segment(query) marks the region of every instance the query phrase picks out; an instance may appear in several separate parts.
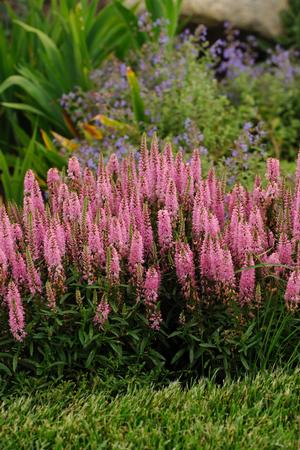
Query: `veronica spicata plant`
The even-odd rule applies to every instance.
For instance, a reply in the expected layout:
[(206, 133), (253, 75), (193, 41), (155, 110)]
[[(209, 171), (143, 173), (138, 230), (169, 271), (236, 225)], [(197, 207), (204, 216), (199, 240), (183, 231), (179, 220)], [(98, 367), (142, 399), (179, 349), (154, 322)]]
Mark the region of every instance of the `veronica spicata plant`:
[[(76, 366), (88, 348), (87, 368), (95, 357), (103, 365), (108, 347), (119, 355), (135, 353), (139, 358), (147, 351), (148, 360), (161, 362), (158, 351), (168, 355), (170, 351), (161, 330), (175, 337), (183, 329), (180, 339), (186, 340), (173, 362), (183, 355), (187, 345), (192, 353), (199, 338), (191, 339), (191, 329), (208, 328), (210, 337), (220, 313), (223, 321), (239, 320), (234, 325), (246, 323), (264, 308), (272, 295), (275, 309), (285, 305), (287, 318), (296, 315), (300, 300), (299, 242), (300, 238), (300, 158), (293, 188), (288, 187), (280, 174), (279, 160), (268, 159), (265, 182), (257, 178), (250, 192), (237, 183), (226, 193), (224, 182), (217, 178), (212, 168), (205, 179), (202, 174), (200, 151), (195, 149), (189, 162), (184, 162), (182, 152), (174, 156), (169, 143), (161, 153), (155, 135), (149, 151), (144, 136), (138, 164), (133, 154), (119, 160), (114, 153), (105, 165), (101, 157), (96, 174), (87, 168), (82, 169), (75, 157), (70, 159), (66, 175), (51, 168), (48, 173), (48, 195), (45, 201), (32, 171), (25, 176), (23, 209), (18, 209), (14, 205), (0, 206), (1, 343), (5, 356), (13, 342), (19, 342), (16, 361), (23, 359), (28, 364), (32, 355), (39, 361), (55, 348), (60, 362), (53, 360), (48, 364)], [(154, 355), (145, 346), (147, 342)], [(77, 349), (78, 338), (82, 346)]]

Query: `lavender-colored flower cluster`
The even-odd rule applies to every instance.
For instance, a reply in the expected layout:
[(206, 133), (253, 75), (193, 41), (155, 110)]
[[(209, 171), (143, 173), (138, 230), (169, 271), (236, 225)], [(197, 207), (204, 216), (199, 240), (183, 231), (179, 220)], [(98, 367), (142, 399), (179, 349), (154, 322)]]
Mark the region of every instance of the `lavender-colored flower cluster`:
[[(145, 136), (142, 141), (140, 158), (138, 164), (132, 154), (119, 160), (114, 153), (105, 165), (100, 158), (96, 176), (89, 168), (82, 169), (75, 157), (70, 159), (67, 174), (62, 176), (55, 168), (48, 171), (49, 200), (45, 202), (32, 171), (27, 172), (24, 187), (24, 203), (22, 211), (11, 205), (0, 207), (0, 289), (3, 309), (8, 311), (8, 322), (12, 335), (20, 341), (26, 337), (26, 314), (37, 299), (54, 312), (59, 297), (73, 289), (68, 283), (69, 275), (76, 276), (81, 285), (97, 285), (100, 300), (95, 307), (94, 321), (97, 327), (103, 328), (111, 313), (110, 299), (118, 297), (121, 310), (123, 301), (128, 301), (129, 286), (135, 302), (139, 302), (152, 328), (158, 330), (164, 318), (161, 306), (165, 300), (164, 287), (166, 275), (181, 292), (184, 310), (189, 316), (197, 311), (202, 303), (220, 303), (236, 302), (239, 306), (254, 308), (272, 291), (286, 286), (285, 300), (288, 307), (294, 309), (300, 304), (300, 155), (293, 190), (288, 187), (280, 174), (279, 160), (268, 159), (265, 188), (257, 177), (253, 189), (248, 191), (237, 183), (226, 193), (223, 180), (217, 178), (212, 168), (205, 179), (202, 174), (200, 151), (195, 149), (190, 162), (184, 162), (182, 153), (178, 152), (175, 157), (169, 144), (160, 152), (155, 135), (149, 151)], [(76, 299), (82, 304), (85, 300), (76, 290)]]
[(66, 111), (71, 118), (75, 124), (82, 122), (89, 121), (92, 117), (90, 109), (88, 104), (86, 101), (85, 94), (80, 87), (75, 87), (73, 91), (65, 94), (64, 93), (60, 100), (60, 104), (64, 111)]
[(274, 49), (270, 48), (266, 51), (266, 57), (259, 63), (259, 52), (258, 43), (255, 37), (250, 35), (243, 39), (240, 38), (240, 32), (229, 23), (225, 23), (225, 37), (217, 40), (209, 49), (213, 59), (213, 66), (217, 74), (228, 79), (233, 79), (242, 74), (247, 74), (248, 76), (256, 78), (265, 74), (269, 73), (283, 80), (287, 83), (291, 82), (300, 74), (299, 57), (298, 52), (292, 49), (285, 49), (278, 45)]
[(242, 72), (247, 72), (253, 74), (253, 69), (257, 58), (256, 43), (256, 39), (250, 35), (245, 42), (239, 38), (240, 32), (232, 27), (229, 23), (225, 23), (225, 37), (217, 40), (215, 42), (209, 49), (213, 59), (212, 64), (217, 74), (229, 78), (234, 78)]

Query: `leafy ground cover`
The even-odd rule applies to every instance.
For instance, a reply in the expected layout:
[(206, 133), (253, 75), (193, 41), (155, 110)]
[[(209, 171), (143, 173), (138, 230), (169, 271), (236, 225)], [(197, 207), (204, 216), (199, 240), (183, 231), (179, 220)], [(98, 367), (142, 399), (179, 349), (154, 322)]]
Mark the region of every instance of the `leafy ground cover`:
[(226, 381), (224, 385), (220, 386), (204, 378), (187, 389), (178, 382), (171, 383), (166, 387), (156, 389), (148, 382), (134, 379), (123, 383), (113, 378), (105, 382), (100, 378), (94, 377), (92, 381), (81, 381), (77, 386), (71, 382), (49, 385), (36, 391), (26, 385), (12, 394), (4, 396), (0, 403), (0, 447), (7, 450), (19, 448), (60, 449), (224, 449), (232, 450), (245, 449), (263, 450), (276, 449), (295, 450), (299, 442), (299, 400), (300, 374), (298, 370), (292, 373), (279, 371), (271, 373), (261, 373), (253, 379), (249, 378), (234, 382)]

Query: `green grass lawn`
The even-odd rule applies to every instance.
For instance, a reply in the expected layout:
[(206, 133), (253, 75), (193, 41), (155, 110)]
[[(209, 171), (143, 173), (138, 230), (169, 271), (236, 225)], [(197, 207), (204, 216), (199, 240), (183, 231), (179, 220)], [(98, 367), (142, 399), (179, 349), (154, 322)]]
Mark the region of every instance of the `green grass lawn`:
[(92, 384), (82, 381), (76, 386), (70, 382), (62, 382), (55, 386), (50, 385), (30, 393), (26, 387), (24, 393), (4, 394), (0, 404), (0, 448), (5, 450), (32, 449), (184, 449), (248, 449), (273, 449), (296, 450), (299, 445), (299, 419), (300, 371), (290, 374), (278, 372), (271, 374), (261, 374), (253, 379), (247, 378), (237, 382), (227, 382), (221, 387), (210, 381), (203, 380), (189, 388), (183, 388), (179, 382), (171, 383), (168, 387), (157, 389), (150, 385), (131, 382), (117, 394), (109, 379), (106, 383), (96, 379)]

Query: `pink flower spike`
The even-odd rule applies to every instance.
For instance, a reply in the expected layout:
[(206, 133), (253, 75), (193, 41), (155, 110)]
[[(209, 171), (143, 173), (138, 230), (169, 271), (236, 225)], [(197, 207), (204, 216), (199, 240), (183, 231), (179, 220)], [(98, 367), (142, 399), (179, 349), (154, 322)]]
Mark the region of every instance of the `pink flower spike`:
[(213, 266), (214, 254), (213, 242), (209, 235), (207, 235), (204, 240), (201, 247), (200, 254), (200, 266), (201, 276), (205, 279), (213, 279), (214, 277), (214, 270)]
[(150, 217), (148, 206), (149, 205), (144, 204), (143, 215), (143, 220), (144, 220), (142, 228), (142, 234), (145, 250), (145, 251), (148, 255), (151, 251), (153, 247), (154, 240), (152, 227)]
[(102, 299), (98, 305), (96, 312), (96, 314), (94, 320), (95, 325), (98, 325), (100, 329), (104, 329), (103, 328), (104, 323), (108, 320), (108, 317), (110, 313), (111, 309), (109, 303), (105, 300), (107, 299)]
[(294, 271), (290, 276), (290, 277), (287, 284), (285, 295), (285, 300), (289, 307), (293, 308), (293, 307), (297, 306), (300, 302), (300, 272), (298, 271)]
[(3, 250), (8, 260), (12, 260), (14, 256), (15, 252), (15, 242), (14, 229), (12, 225), (6, 212), (7, 211), (3, 211), (2, 217), (0, 225), (0, 237), (2, 250)]
[(12, 273), (15, 280), (15, 281), (19, 282), (23, 282), (25, 281), (27, 276), (27, 272), (26, 265), (24, 259), (21, 254), (16, 254), (12, 262)]
[(34, 174), (32, 170), (28, 170), (26, 173), (24, 180), (24, 194), (27, 195), (31, 194), (33, 191), (33, 187), (35, 183), (35, 178)]
[(290, 241), (287, 237), (286, 234), (281, 234), (279, 239), (278, 248), (278, 253), (280, 262), (284, 265), (291, 266), (293, 262), (292, 259), (292, 245)]
[(192, 158), (191, 161), (191, 172), (194, 180), (199, 187), (201, 180), (202, 169), (201, 166), (201, 160), (200, 153), (199, 149), (195, 149), (193, 152)]
[(161, 312), (159, 311), (154, 311), (149, 318), (150, 328), (156, 331), (159, 331), (162, 320)]
[(46, 284), (46, 295), (49, 309), (54, 310), (55, 310), (56, 306), (56, 300), (55, 291), (49, 281), (47, 281)]
[(9, 324), (11, 332), (15, 339), (19, 341), (23, 341), (26, 335), (25, 328), (25, 316), (20, 294), (16, 285), (12, 280), (8, 286), (6, 298), (9, 310)]
[(136, 230), (133, 235), (131, 242), (129, 258), (129, 268), (131, 272), (134, 272), (137, 266), (138, 265), (143, 263), (144, 248), (143, 243), (142, 237), (139, 231)]
[(16, 240), (21, 241), (23, 238), (23, 232), (21, 226), (19, 224), (15, 223), (16, 224), (12, 224), (12, 229), (14, 237)]
[(112, 154), (109, 159), (107, 165), (107, 172), (109, 176), (116, 175), (120, 174), (119, 173), (119, 163), (116, 154)]
[(266, 261), (265, 261), (267, 265), (270, 265), (266, 268), (268, 273), (274, 273), (278, 276), (282, 273), (283, 269), (281, 266), (281, 264), (278, 253), (277, 252), (273, 252), (272, 254), (267, 257)]
[(179, 282), (182, 284), (183, 288), (188, 280), (194, 285), (195, 281), (195, 270), (193, 258), (193, 253), (190, 248), (188, 244), (179, 242), (176, 244), (175, 263), (176, 271)]
[(48, 189), (52, 191), (53, 191), (54, 187), (59, 185), (60, 181), (61, 181), (59, 172), (57, 168), (51, 168), (48, 170), (47, 177), (47, 181)]
[(29, 290), (32, 295), (35, 295), (36, 292), (41, 293), (42, 291), (42, 282), (40, 276), (35, 267), (30, 253), (28, 250), (26, 253), (26, 260), (27, 278), (27, 282)]
[(44, 241), (44, 251), (45, 259), (49, 269), (51, 269), (61, 265), (61, 255), (56, 236), (52, 230), (51, 229), (50, 234), (50, 236), (46, 235)]
[(231, 254), (229, 250), (222, 250), (223, 254), (223, 262), (222, 281), (224, 282), (232, 287), (236, 286), (235, 285), (235, 279), (234, 268)]
[(248, 268), (254, 265), (253, 256), (249, 256), (247, 259), (247, 264), (244, 265), (241, 274), (239, 288), (239, 299), (241, 304), (251, 303), (254, 299), (255, 295), (255, 268)]
[(171, 218), (167, 210), (161, 210), (159, 211), (158, 212), (158, 236), (159, 244), (162, 250), (164, 251), (170, 248), (173, 239), (172, 234)]
[(143, 134), (141, 141), (140, 150), (139, 169), (140, 174), (144, 174), (148, 172), (149, 168), (149, 153), (147, 145), (147, 139), (146, 134)]
[(168, 183), (167, 191), (165, 197), (165, 204), (166, 208), (169, 212), (169, 213), (172, 218), (176, 217), (178, 211), (179, 205), (178, 207), (177, 191), (176, 186), (173, 180), (170, 180), (169, 185)]
[(110, 255), (110, 260), (108, 270), (108, 277), (111, 281), (114, 284), (118, 283), (120, 278), (120, 260), (119, 255), (116, 249), (112, 245)]
[(147, 270), (146, 277), (144, 284), (144, 291), (145, 303), (150, 306), (156, 303), (158, 298), (158, 293), (160, 281), (160, 275), (156, 268), (155, 267), (151, 267)]
[(271, 182), (277, 182), (280, 176), (280, 163), (278, 159), (272, 158), (268, 158), (267, 161), (267, 169), (266, 178)]
[(81, 170), (78, 159), (75, 157), (73, 157), (69, 159), (68, 166), (68, 175), (71, 180), (79, 180), (81, 176)]
[(204, 224), (205, 228), (205, 233), (210, 235), (212, 237), (216, 237), (220, 231), (219, 223), (217, 218), (214, 214), (210, 213), (212, 214), (206, 215), (205, 219), (206, 219)]
[(192, 217), (192, 226), (193, 236), (195, 239), (199, 239), (203, 226), (203, 212), (204, 208), (198, 202), (194, 202)]
[(8, 263), (7, 258), (4, 252), (0, 249), (0, 293), (6, 280), (8, 271)]
[(293, 242), (295, 243), (300, 240), (300, 208), (299, 211), (295, 212), (294, 218), (293, 229)]

